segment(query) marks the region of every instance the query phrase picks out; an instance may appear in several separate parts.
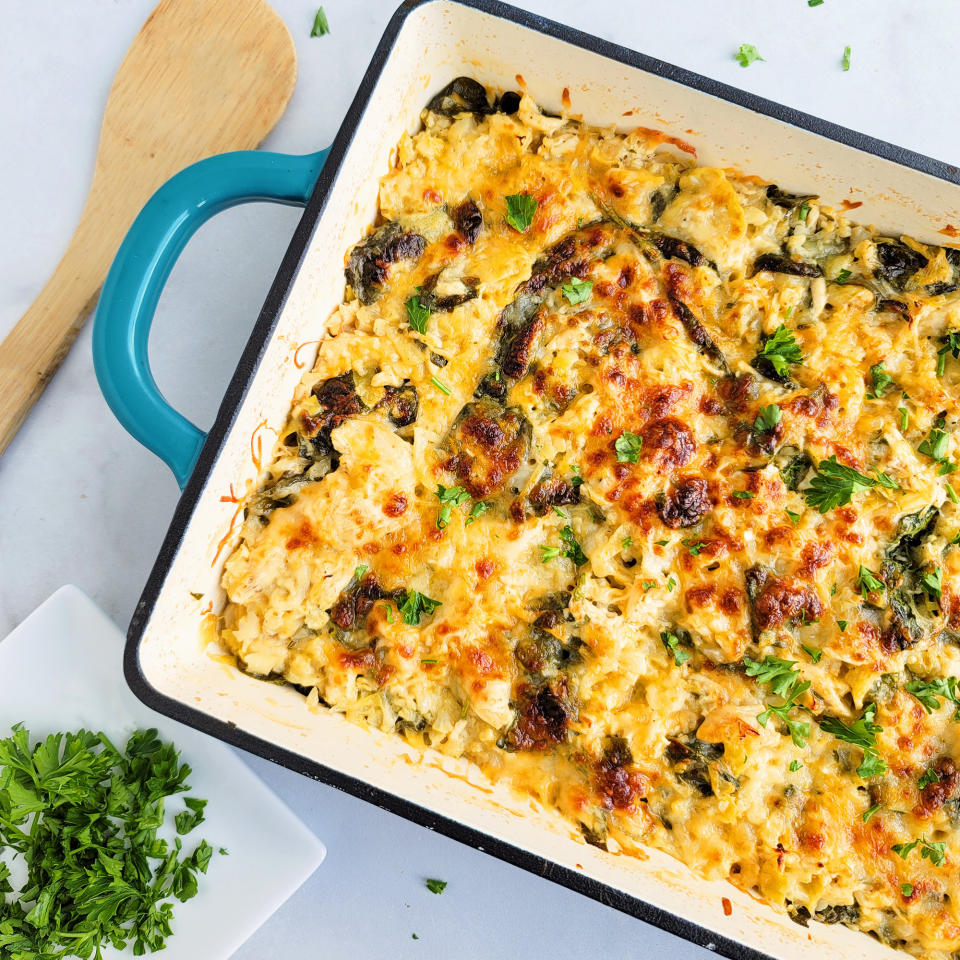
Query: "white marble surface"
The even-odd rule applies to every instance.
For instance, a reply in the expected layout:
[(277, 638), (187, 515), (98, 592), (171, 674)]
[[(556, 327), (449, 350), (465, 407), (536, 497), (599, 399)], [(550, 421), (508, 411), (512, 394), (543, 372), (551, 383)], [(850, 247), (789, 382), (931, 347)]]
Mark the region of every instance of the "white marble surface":
[[(663, 956), (691, 958), (705, 953), (631, 919), (290, 772), (250, 758), (250, 763), (322, 837), (330, 852), (319, 872), (236, 955), (241, 960), (319, 955), (325, 958), (436, 957), (500, 957)], [(960, 5), (954, 0), (828, 0), (812, 9), (805, 0), (689, 0), (667, 14), (639, 0), (526, 0), (528, 8), (648, 53), (952, 163), (960, 164), (960, 127), (955, 123)], [(0, 636), (66, 581), (78, 584), (122, 626), (126, 625), (171, 516), (179, 491), (166, 468), (124, 433), (103, 403), (94, 380), (87, 329), (0, 465)], [(0, 49), (0, 128), (6, 130), (0, 164), (0, 335), (6, 332), (36, 295), (66, 244), (82, 205), (91, 174), (101, 111), (114, 71), (155, 0), (4, 0)], [(298, 217), (292, 209), (253, 205), (229, 211), (202, 229), (175, 269), (158, 311), (151, 348), (156, 378), (171, 400), (200, 425), (209, 423)], [(275, 0), (297, 41), (301, 76), (292, 104), (267, 144), (274, 149), (306, 153), (330, 142), (394, 6), (394, 0), (325, 0), (332, 35), (309, 39), (316, 0)], [(742, 42), (756, 43), (766, 61), (742, 70), (731, 57)], [(440, 898), (424, 890), (424, 876), (442, 876), (450, 885)], [(852, 68), (844, 74), (839, 63), (846, 43), (852, 46)]]

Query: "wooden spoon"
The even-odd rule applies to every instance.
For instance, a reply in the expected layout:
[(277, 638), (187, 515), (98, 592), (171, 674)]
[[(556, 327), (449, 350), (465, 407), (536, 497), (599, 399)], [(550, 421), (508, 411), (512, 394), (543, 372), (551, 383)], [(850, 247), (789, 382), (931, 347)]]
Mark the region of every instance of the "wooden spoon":
[(296, 80), (296, 53), (290, 33), (276, 12), (264, 0), (162, 0), (135, 38), (116, 75), (105, 110), (93, 180), (80, 222), (60, 263), (39, 296), (0, 345), (0, 453), (4, 451), (70, 347), (92, 309), (112, 261), (133, 220), (154, 191), (183, 167), (219, 152), (255, 148), (275, 125), (289, 102)]

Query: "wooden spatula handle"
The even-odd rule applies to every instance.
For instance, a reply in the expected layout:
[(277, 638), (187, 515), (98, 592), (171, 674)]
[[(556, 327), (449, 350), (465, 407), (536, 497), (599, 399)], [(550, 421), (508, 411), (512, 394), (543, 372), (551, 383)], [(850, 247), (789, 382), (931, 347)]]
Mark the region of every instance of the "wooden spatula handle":
[(65, 356), (94, 306), (110, 263), (114, 249), (98, 250), (95, 238), (81, 236), (86, 231), (78, 230), (54, 273), (37, 298), (0, 345), (0, 455), (4, 451)]

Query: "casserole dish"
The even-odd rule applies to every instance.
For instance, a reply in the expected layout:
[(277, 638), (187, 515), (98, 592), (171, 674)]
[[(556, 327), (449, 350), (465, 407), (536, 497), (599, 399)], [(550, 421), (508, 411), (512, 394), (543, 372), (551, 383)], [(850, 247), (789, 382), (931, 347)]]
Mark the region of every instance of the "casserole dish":
[[(750, 99), (751, 112), (721, 99), (735, 93), (505, 8), (433, 1), (401, 7), (382, 43), (337, 141), (189, 484), (150, 583), (131, 625), (126, 674), (137, 693), (157, 708), (293, 767), (343, 786), (531, 869), (548, 870), (559, 880), (730, 955), (809, 956), (826, 948), (845, 956), (882, 956), (886, 951), (842, 929), (803, 931), (724, 885), (694, 881), (682, 868), (651, 850), (647, 861), (617, 858), (581, 845), (567, 824), (496, 787), (486, 786), (468, 766), (413, 753), (388, 737), (349, 727), (336, 715), (307, 713), (299, 694), (254, 682), (207, 655), (196, 639), (199, 626), (219, 608), (217, 583), (236, 515), (234, 483), (255, 481), (264, 447), (282, 426), (290, 391), (331, 308), (340, 300), (342, 253), (372, 220), (376, 207), (376, 184), (402, 131), (417, 128), (420, 107), (433, 91), (458, 74), (471, 73), (493, 87), (517, 84), (514, 64), (523, 62), (526, 89), (549, 110), (568, 88), (576, 110), (595, 123), (655, 124), (691, 136), (703, 162), (754, 170), (790, 189), (812, 189), (832, 200), (847, 196), (846, 172), (854, 169), (863, 220), (928, 238), (957, 216), (956, 171)], [(164, 274), (195, 221), (229, 202), (260, 196), (292, 202), (306, 197), (323, 156), (284, 158), (255, 154), (216, 159), (184, 173), (150, 203), (122, 249), (104, 292), (95, 332), (98, 374), (120, 418), (172, 465), (181, 481), (186, 479), (203, 435), (165, 407), (146, 372), (146, 323)], [(214, 190), (203, 179), (217, 174)]]

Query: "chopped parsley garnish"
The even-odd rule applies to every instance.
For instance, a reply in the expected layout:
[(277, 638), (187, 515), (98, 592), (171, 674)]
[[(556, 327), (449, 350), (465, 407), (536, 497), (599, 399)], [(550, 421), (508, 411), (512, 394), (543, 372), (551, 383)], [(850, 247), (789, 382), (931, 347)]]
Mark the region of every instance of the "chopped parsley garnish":
[(800, 761), (796, 759), (790, 762), (789, 769), (791, 772), (795, 772), (801, 769), (803, 765)]
[(428, 307), (421, 303), (419, 295), (414, 295), (406, 301), (405, 306), (410, 327), (420, 334), (425, 334), (427, 329), (427, 325), (431, 312)]
[(860, 747), (864, 752), (863, 760), (857, 772), (864, 780), (886, 773), (887, 765), (876, 753), (876, 738), (883, 728), (874, 722), (877, 706), (873, 703), (869, 703), (860, 717), (849, 724), (838, 718), (832, 717), (822, 717), (819, 721), (821, 729), (841, 740)]
[(841, 633), (845, 632), (845, 631), (849, 623), (845, 620), (837, 620), (837, 624), (839, 629)]
[(781, 324), (765, 342), (758, 356), (767, 359), (771, 364), (778, 375), (785, 378), (788, 374), (789, 366), (802, 363), (803, 359), (802, 352), (793, 332)]
[(640, 583), (645, 593), (656, 586), (656, 580), (644, 580)]
[(482, 514), (488, 510), (488, 505), (483, 501), (477, 501), (474, 504), (464, 524), (465, 526), (469, 525), (478, 519)]
[(539, 202), (529, 194), (522, 193), (520, 194), (510, 195), (506, 197), (507, 212), (505, 217), (507, 224), (517, 231), (523, 233), (529, 228), (533, 221)]
[(706, 544), (704, 541), (698, 540), (694, 540), (690, 538), (685, 538), (681, 540), (681, 544), (687, 548), (689, 553), (694, 556), (699, 556)]
[(808, 7), (815, 7), (823, 4), (824, 0), (808, 0)]
[(445, 395), (450, 396), (451, 392), (450, 388), (442, 382), (435, 376), (431, 376), (430, 382)]
[(893, 379), (883, 365), (883, 360), (879, 363), (871, 366), (870, 370), (873, 386), (872, 392), (867, 394), (869, 399), (877, 399), (882, 398), (885, 393), (893, 383)]
[(853, 273), (847, 268), (842, 268), (837, 274), (835, 278), (835, 282), (842, 285), (847, 283)]
[(739, 499), (751, 499), (755, 498), (756, 494), (752, 492), (746, 491), (737, 490), (732, 493), (733, 497)]
[(672, 592), (675, 587), (676, 587), (677, 583), (674, 577), (670, 576), (667, 581), (666, 585), (668, 592)]
[(753, 424), (753, 429), (755, 433), (763, 433), (772, 431), (781, 422), (782, 416), (782, 411), (778, 404), (771, 404), (761, 408)]
[(571, 465), (570, 469), (572, 474), (571, 484), (575, 487), (581, 486), (584, 482), (579, 466), (575, 465)]
[(438, 895), (443, 893), (447, 885), (448, 882), (437, 879), (426, 879), (425, 884), (428, 890), (433, 893)]
[(914, 889), (913, 885), (905, 882), (906, 883), (902, 883), (900, 887), (902, 895), (907, 898), (911, 897), (913, 895)]
[(954, 677), (926, 679), (916, 678), (905, 684), (906, 691), (913, 695), (924, 707), (929, 714), (940, 708), (942, 698), (953, 703), (956, 707), (953, 718), (953, 722), (960, 722), (960, 682)]
[(877, 803), (864, 812), (862, 816), (862, 821), (865, 823), (869, 821), (882, 807), (882, 803)]
[(822, 650), (806, 645), (801, 645), (803, 650), (810, 656), (811, 660), (814, 664), (818, 664), (822, 657)]
[(923, 790), (927, 786), (931, 784), (940, 782), (940, 777), (936, 770), (929, 768), (918, 780), (917, 785), (919, 790)]
[(801, 514), (792, 511), (788, 509), (785, 509), (785, 513), (793, 525), (796, 526), (798, 525), (801, 518)]
[(403, 617), (403, 622), (408, 625), (419, 625), (422, 616), (430, 615), (441, 605), (441, 601), (434, 600), (416, 590), (408, 590), (402, 602), (398, 603), (398, 608)]
[(905, 432), (907, 430), (909, 423), (909, 413), (906, 407), (898, 407), (898, 412), (900, 416), (899, 424), (901, 432)]
[(842, 60), (842, 69), (845, 71), (849, 71), (851, 63), (851, 48), (848, 44), (844, 49)]
[(446, 487), (439, 483), (435, 494), (441, 504), (436, 521), (436, 528), (442, 530), (447, 526), (450, 520), (452, 509), (470, 501), (470, 494), (461, 486)]
[(861, 590), (861, 596), (865, 599), (868, 593), (872, 593), (882, 591), (886, 585), (870, 570), (862, 565), (860, 565), (856, 585)]
[(682, 649), (680, 645), (681, 641), (677, 635), (669, 631), (665, 631), (660, 634), (661, 640), (668, 652), (672, 654), (676, 666), (681, 666), (690, 659), (691, 655), (689, 651)]
[(947, 358), (952, 355), (953, 359), (960, 359), (960, 331), (954, 331), (946, 335), (943, 339), (943, 345), (938, 352), (937, 367), (936, 372), (938, 377), (942, 377), (945, 372)]
[(615, 448), (618, 462), (637, 464), (639, 455), (642, 445), (642, 437), (629, 431), (625, 430), (615, 442)]
[(311, 38), (322, 36), (330, 33), (330, 29), (326, 15), (323, 6), (320, 6), (316, 12), (310, 35)]
[(361, 564), (356, 567), (354, 572), (354, 576), (358, 581), (361, 580), (368, 570), (370, 568), (365, 564)]
[(949, 443), (949, 434), (944, 428), (946, 424), (942, 415), (935, 419), (928, 436), (918, 447), (918, 452), (928, 456), (933, 460), (939, 462), (945, 459)]
[(789, 713), (798, 697), (808, 690), (811, 685), (809, 681), (802, 681), (795, 661), (790, 661), (768, 655), (763, 662), (757, 662), (747, 657), (743, 658), (747, 675), (756, 678), (758, 683), (768, 685), (772, 693), (784, 699), (784, 703), (779, 705), (767, 703), (766, 709), (756, 717), (758, 721), (765, 728), (772, 714), (776, 715), (786, 727), (795, 745), (801, 748), (805, 746), (810, 733), (810, 723), (791, 719)]
[(395, 621), (392, 604), (388, 602), (384, 604), (385, 610), (385, 614), (388, 624), (393, 624)]
[(892, 845), (891, 850), (904, 860), (919, 846), (922, 858), (930, 860), (934, 866), (943, 866), (946, 856), (946, 841), (932, 842), (923, 837), (906, 843)]
[(632, 546), (634, 542), (632, 536), (628, 535), (622, 538), (622, 548), (625, 550)]
[(939, 567), (932, 572), (928, 572), (923, 575), (920, 582), (923, 589), (930, 597), (937, 599), (941, 598), (942, 586), (942, 571)]
[(587, 563), (587, 558), (575, 537), (572, 526), (568, 524), (560, 530), (561, 546), (542, 545), (540, 548), (542, 552), (542, 562), (546, 563), (559, 557), (569, 558), (579, 567)]
[(670, 541), (668, 540), (660, 540), (655, 542), (657, 546), (658, 545), (664, 547), (668, 545), (669, 545)]
[(590, 298), (593, 286), (593, 281), (586, 281), (576, 278), (572, 278), (570, 283), (562, 285), (561, 290), (563, 295), (572, 306), (586, 302)]
[[(798, 219), (802, 222), (806, 221), (810, 210), (810, 206), (807, 202), (803, 202), (800, 207), (798, 213)], [(789, 310), (792, 311), (792, 306)]]
[(817, 508), (822, 515), (835, 507), (849, 503), (855, 494), (879, 485), (888, 486), (886, 481), (894, 482), (884, 474), (885, 481), (869, 477), (848, 466), (838, 463), (835, 454), (828, 459), (820, 461), (808, 489), (802, 493), (808, 505)]
[[(99, 957), (105, 945), (120, 949), (129, 944), (136, 956), (162, 949), (171, 933), (174, 899), (184, 902), (198, 894), (198, 876), (206, 872), (214, 851), (204, 839), (186, 856), (180, 835), (171, 842), (159, 835), (166, 822), (164, 805), (168, 798), (188, 790), (191, 771), (172, 744), (161, 741), (155, 729), (134, 731), (121, 751), (102, 734), (85, 730), (51, 735), (31, 747), (29, 732), (19, 723), (0, 744), (0, 850), (15, 856), (24, 869), (24, 883), (14, 890), (10, 868), (0, 859), (0, 946), (5, 957)], [(173, 818), (178, 835), (188, 834), (202, 821), (206, 800), (185, 798), (186, 809)]]
[(747, 67), (755, 61), (763, 61), (764, 59), (754, 44), (741, 44), (734, 58), (740, 63), (741, 67)]

